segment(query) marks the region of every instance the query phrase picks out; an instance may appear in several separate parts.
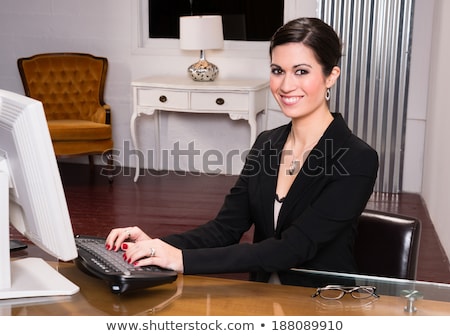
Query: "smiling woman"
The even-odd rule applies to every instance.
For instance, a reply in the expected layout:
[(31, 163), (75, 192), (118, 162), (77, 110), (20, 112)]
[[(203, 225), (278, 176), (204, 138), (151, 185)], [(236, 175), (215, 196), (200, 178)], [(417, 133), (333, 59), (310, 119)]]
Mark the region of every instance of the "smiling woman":
[[(130, 242), (126, 242), (127, 261), (136, 266), (156, 265), (186, 274), (249, 273), (253, 281), (301, 285), (305, 279), (290, 271), (292, 267), (347, 272), (356, 272), (356, 265), (352, 251), (357, 220), (372, 193), (378, 166), (378, 154), (349, 130), (340, 114), (329, 112), (327, 105), (327, 89), (333, 86), (339, 73), (337, 64), (341, 51), (339, 38), (332, 28), (318, 18), (299, 18), (287, 23), (275, 32), (270, 43), (272, 64), (280, 70), (270, 77), (272, 91), (276, 97), (282, 111), (292, 121), (279, 127), (261, 132), (247, 155), (244, 167), (235, 184), (230, 190), (216, 216), (190, 230), (158, 237), (153, 232), (148, 235), (139, 227), (127, 221), (124, 227), (115, 228), (108, 234), (105, 245), (117, 250), (122, 247), (130, 231)], [(293, 153), (297, 153), (310, 144), (312, 140), (317, 141), (305, 163), (287, 174)], [(293, 70), (300, 64), (309, 64), (310, 73), (298, 76)], [(253, 228), (253, 243), (241, 244), (241, 238)], [(321, 49), (331, 40), (330, 51)]]
[(283, 22), (284, 4), (284, 0), (175, 0), (149, 0), (149, 38), (172, 38), (177, 39), (179, 36), (179, 17), (193, 15), (221, 15), (223, 20), (223, 27), (225, 40), (268, 41), (274, 32)]

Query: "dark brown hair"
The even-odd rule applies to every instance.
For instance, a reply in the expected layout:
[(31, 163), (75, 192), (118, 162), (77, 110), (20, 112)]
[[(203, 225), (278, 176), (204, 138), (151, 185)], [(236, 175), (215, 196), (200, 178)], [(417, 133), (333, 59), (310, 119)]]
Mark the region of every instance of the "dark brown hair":
[(318, 61), (322, 66), (325, 77), (330, 74), (334, 66), (338, 65), (341, 55), (341, 42), (334, 29), (323, 21), (317, 18), (299, 18), (291, 21), (280, 27), (271, 38), (269, 51), (271, 56), (274, 48), (281, 45), (289, 43), (302, 43), (306, 46), (312, 49)]

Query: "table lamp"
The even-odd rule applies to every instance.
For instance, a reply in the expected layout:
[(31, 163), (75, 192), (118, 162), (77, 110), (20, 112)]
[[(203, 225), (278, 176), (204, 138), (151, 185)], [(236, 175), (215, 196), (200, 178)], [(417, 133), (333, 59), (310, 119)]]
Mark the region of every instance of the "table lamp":
[(180, 48), (184, 50), (200, 50), (200, 57), (199, 61), (193, 64), (188, 68), (188, 72), (194, 81), (213, 81), (217, 77), (219, 70), (217, 66), (207, 61), (205, 55), (205, 49), (222, 49), (224, 43), (222, 21), (222, 17), (215, 15), (209, 15), (207, 16), (188, 16), (180, 17)]

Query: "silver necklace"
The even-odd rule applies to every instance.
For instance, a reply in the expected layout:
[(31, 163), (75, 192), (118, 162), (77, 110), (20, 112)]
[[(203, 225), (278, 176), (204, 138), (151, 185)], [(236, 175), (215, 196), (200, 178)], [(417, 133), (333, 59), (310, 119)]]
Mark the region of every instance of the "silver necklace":
[[(295, 155), (294, 154), (295, 142), (295, 138), (291, 127), (291, 133), (293, 145), (292, 146), (292, 160), (290, 165), (288, 169), (288, 174), (292, 176), (293, 175), (297, 173), (300, 164), (300, 160), (296, 159)], [(313, 144), (317, 143), (317, 141), (316, 140)], [(309, 146), (305, 147), (308, 148), (309, 148)]]
[(297, 168), (298, 162), (299, 164), (298, 160), (293, 160), (291, 163), (291, 164), (288, 170), (288, 174), (292, 176), (295, 172)]

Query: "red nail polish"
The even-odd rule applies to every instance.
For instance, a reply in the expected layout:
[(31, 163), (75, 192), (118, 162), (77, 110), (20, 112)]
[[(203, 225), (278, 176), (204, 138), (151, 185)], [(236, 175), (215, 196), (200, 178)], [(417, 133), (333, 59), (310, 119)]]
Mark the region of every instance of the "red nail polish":
[(131, 258), (130, 258), (126, 261), (129, 263), (131, 263)]
[(123, 259), (126, 260), (127, 260), (126, 254), (123, 254)]
[(108, 249), (110, 249), (110, 245), (108, 244), (106, 244), (106, 249), (110, 250)]
[(135, 267), (138, 263), (138, 261), (135, 261), (133, 264)]
[(122, 244), (122, 249), (124, 249), (124, 250), (128, 248), (128, 245), (125, 243)]

